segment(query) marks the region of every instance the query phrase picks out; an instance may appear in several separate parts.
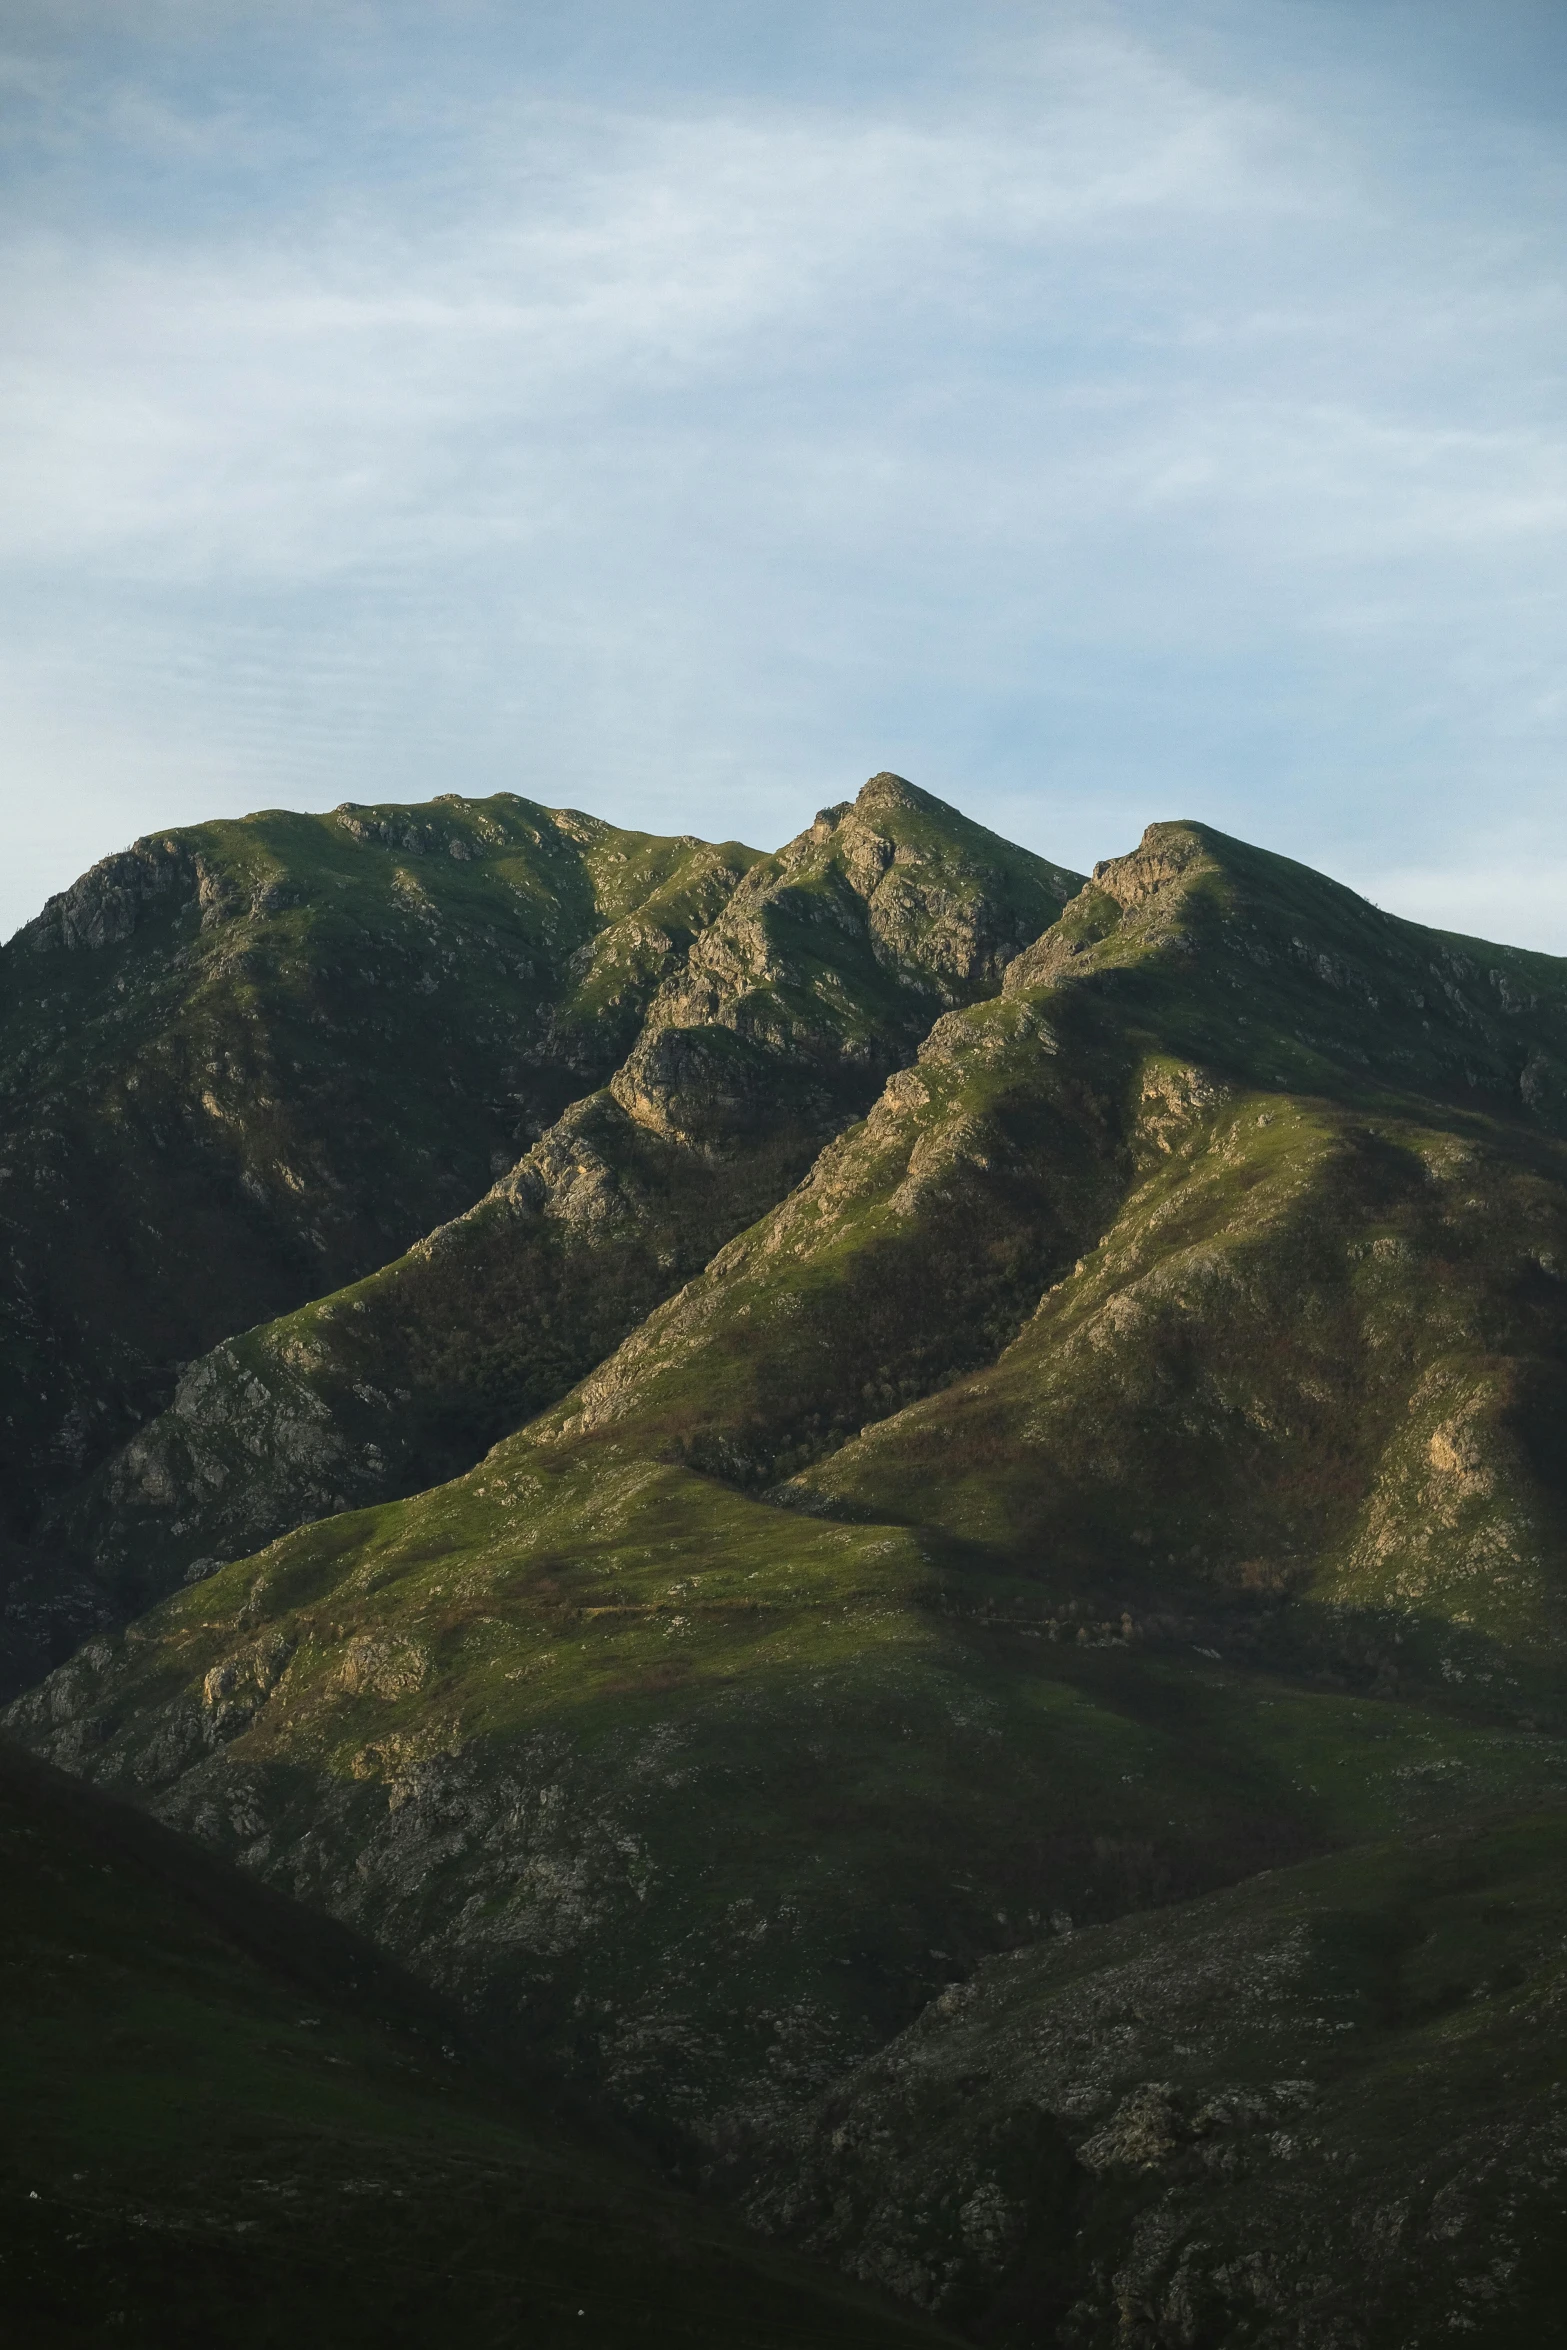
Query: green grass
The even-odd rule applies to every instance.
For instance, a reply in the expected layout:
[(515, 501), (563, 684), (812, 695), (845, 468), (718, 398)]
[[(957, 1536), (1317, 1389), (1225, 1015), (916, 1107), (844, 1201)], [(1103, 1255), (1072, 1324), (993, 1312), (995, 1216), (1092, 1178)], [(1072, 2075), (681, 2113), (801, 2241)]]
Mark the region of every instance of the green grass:
[[(94, 1648), (14, 1717), (26, 1734), (354, 1921), (516, 2027), (520, 2041), (658, 2131), (713, 2148), (877, 2044), (964, 1963), (1035, 1934), (1054, 1911), (1106, 1918), (1402, 1826), (1417, 1831), (1563, 1782), (1558, 1743), (1447, 1695), (1374, 1699), (1196, 1652), (1193, 1634), (1046, 1614), (1032, 1585), (944, 1559), (909, 1530), (797, 1517), (665, 1462), (536, 1454), (520, 1441), (423, 1500), (310, 1527), (168, 1602), (118, 1647)], [(780, 2016), (799, 2046), (776, 2053)]]

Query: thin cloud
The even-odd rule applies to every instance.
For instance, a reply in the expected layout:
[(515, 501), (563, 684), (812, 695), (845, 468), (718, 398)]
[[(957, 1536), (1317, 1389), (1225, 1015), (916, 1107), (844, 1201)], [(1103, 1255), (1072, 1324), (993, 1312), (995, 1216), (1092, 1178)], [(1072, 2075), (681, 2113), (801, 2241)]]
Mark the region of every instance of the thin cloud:
[[(1554, 259), (1490, 165), (1462, 220), (1426, 218), (1420, 175), (1381, 159), (1366, 108), (1399, 101), (1374, 75), (1334, 109), (1253, 75), (1206, 76), (1127, 11), (1065, 17), (1055, 35), (956, 49), (952, 94), (821, 83), (796, 92), (540, 90), (527, 74), (421, 106), (393, 13), (363, 134), (326, 168), (285, 96), (210, 100), (112, 71), (52, 102), (56, 147), (74, 144), (73, 215), (43, 167), (0, 244), (9, 354), (0, 388), (0, 604), (9, 618), (14, 790), (124, 808), (122, 832), (235, 804), (517, 785), (628, 817), (776, 836), (869, 765), (902, 764), (1067, 854), (1133, 813), (1181, 806), (1326, 862), (1374, 867), (1412, 807), (1424, 825), (1460, 824), (1467, 781), (1513, 743), (1512, 791), (1539, 808), (1567, 718), (1554, 694), (1567, 450), (1549, 393), (1560, 372), (1563, 298)], [(109, 192), (137, 175), (211, 198), (118, 214)], [(106, 801), (89, 768), (108, 760), (122, 781)], [(36, 864), (5, 914), (35, 903)]]

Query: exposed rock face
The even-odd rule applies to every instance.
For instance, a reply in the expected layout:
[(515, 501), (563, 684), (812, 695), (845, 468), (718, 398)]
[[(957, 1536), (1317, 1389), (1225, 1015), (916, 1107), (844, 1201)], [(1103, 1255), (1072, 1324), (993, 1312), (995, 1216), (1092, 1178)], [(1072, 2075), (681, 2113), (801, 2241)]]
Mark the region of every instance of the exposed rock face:
[(40, 915), (17, 935), (29, 953), (46, 955), (57, 949), (74, 952), (106, 949), (126, 941), (149, 915), (193, 903), (204, 931), (244, 910), (256, 919), (306, 903), (306, 888), (282, 873), (255, 880), (248, 899), (235, 877), (180, 834), (164, 838), (147, 837), (96, 864), (65, 891), (51, 898)]
[(43, 955), (56, 948), (72, 951), (101, 949), (129, 938), (147, 909), (172, 896), (190, 898), (203, 885), (209, 905), (215, 894), (213, 873), (178, 839), (148, 839), (136, 842), (130, 850), (102, 860), (65, 891), (50, 899), (41, 915), (21, 933), (30, 952)]
[(783, 1089), (819, 1137), (869, 1105), (892, 1067), (909, 1057), (940, 1008), (994, 994), (1010, 956), (1055, 919), (1078, 877), (1012, 850), (902, 779), (885, 773), (869, 780), (855, 803), (824, 810), (794, 842), (747, 874), (724, 910), (653, 999), (642, 1038), (611, 1087), (627, 1111), (672, 1136), (714, 1151), (755, 1123), (759, 1107)]

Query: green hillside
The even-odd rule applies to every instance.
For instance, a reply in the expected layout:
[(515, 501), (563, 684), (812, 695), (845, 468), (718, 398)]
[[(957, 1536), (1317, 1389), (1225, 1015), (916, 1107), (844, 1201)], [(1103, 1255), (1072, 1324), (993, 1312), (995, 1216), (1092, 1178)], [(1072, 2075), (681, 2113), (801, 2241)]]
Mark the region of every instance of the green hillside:
[[(996, 993), (1012, 954), (1051, 921), (1079, 879), (1002, 841), (898, 778), (881, 775), (778, 853), (753, 865), (667, 973), (610, 1083), (573, 1104), (478, 1203), (363, 1280), (222, 1344), (186, 1370), (174, 1402), (46, 1520), (44, 1538), (84, 1562), (126, 1611), (165, 1592), (195, 1561), (241, 1556), (305, 1518), (423, 1487), (468, 1467), (497, 1439), (559, 1396), (730, 1237), (790, 1189), (831, 1134), (871, 1105), (890, 1072), (909, 1060), (943, 1007)], [(572, 1010), (585, 1029), (628, 926), (601, 934)], [(678, 928), (656, 895), (635, 920), (665, 919), (664, 947)], [(610, 1021), (599, 1035), (600, 1056), (627, 1034)]]
[(632, 2345), (756, 2343), (772, 2350), (912, 2344), (939, 2337), (810, 2269), (768, 2256), (683, 2199), (653, 2193), (624, 2161), (548, 2111), (448, 2014), (352, 1937), (258, 1888), (149, 1824), (0, 1747), (0, 1959), (6, 1982), (0, 2070), (8, 2127), (0, 2165), (0, 2333), (20, 2350), (100, 2342), (163, 2345), (313, 2343), (378, 2350), (442, 2340)]
[(1041, 1581), (1145, 1605), (1240, 1606), (1247, 1640), (1338, 1638), (1396, 1680), (1391, 1638), (1449, 1672), (1494, 1670), (1498, 1696), (1556, 1653), (1564, 1630), (1562, 1401), (1567, 1325), (1564, 1114), (1556, 1073), (1567, 1014), (1559, 965), (1419, 933), (1362, 910), (1357, 940), (1348, 896), (1190, 830), (1157, 843), (1161, 862), (1185, 846), (1190, 862), (1144, 899), (1136, 858), (1100, 876), (1129, 900), (1097, 944), (1067, 960), (1051, 935), (1009, 974), (1008, 996), (1029, 1003), (1042, 976), (1075, 1022), (1116, 1019), (1096, 1040), (1107, 1080), (1121, 1051), (1139, 1126), (1128, 1180), (1102, 1235), (1045, 1293), (1016, 1342), (985, 1375), (872, 1427), (789, 1489), (801, 1505), (910, 1519)]
[[(960, 822), (886, 778), (740, 884), (652, 1001), (609, 1085), (445, 1242), (229, 1352), (263, 1395), (186, 1419), (171, 1497), (211, 1460), (265, 1502), (288, 1334), (310, 1332), (291, 1369), (316, 1425), (346, 1429), (347, 1371), (432, 1415), (452, 1372), (419, 1367), (513, 1313), (486, 1236), (550, 1221), (510, 1199), (568, 1138), (636, 1129), (643, 1203), (595, 1231), (685, 1229), (678, 1166), (773, 1170), (770, 1202), (589, 1367), (518, 1308), (507, 1393), (527, 1419), (448, 1482), (297, 1524), (103, 1634), (8, 1711), (12, 1733), (392, 1952), (515, 2060), (541, 2065), (669, 2169), (991, 2339), (1068, 2349), (1311, 2341), (1382, 2350), (1356, 2278), (1418, 2264), (1434, 2220), (1381, 2241), (1337, 2179), (1363, 2160), (1370, 2209), (1472, 2179), (1462, 2096), (1519, 2119), (1496, 2161), (1525, 2250), (1500, 2313), (1539, 2310), (1549, 2113), (1509, 2084), (1529, 2033), (1547, 2050), (1557, 1804), (1567, 1794), (1563, 1670), (1563, 1361), (1567, 1361), (1567, 965), (1396, 921), (1323, 878), (1193, 824), (1159, 825), (1002, 967), (972, 945), (981, 897), (930, 881), (919, 861)], [(1100, 1970), (1145, 1975), (1148, 2040), (1094, 2071), (1007, 2077)], [(1322, 2108), (1312, 2176), (1204, 2153), (1206, 2105), (1310, 2078)], [(1251, 1960), (1321, 1919), (1265, 2052), (1235, 1991)], [(1419, 2340), (1493, 2321), (1461, 2248), (1424, 2263)], [(1331, 2077), (1309, 2054), (1342, 1916), (1346, 1993), (1383, 2003)], [(1460, 1945), (1472, 2033), (1431, 2005), (1418, 1953)], [(907, 868), (953, 899), (932, 932), (877, 890)], [(1174, 2169), (1092, 2149), (1146, 2110)], [(968, 2067), (953, 1988), (973, 1978), (991, 2039)], [(585, 1297), (628, 1263), (595, 1237), (574, 1260)], [(125, 1557), (156, 1553), (157, 1508), (123, 1518)], [(1395, 2140), (1429, 2121), (1431, 2172), (1401, 2170)], [(612, 1195), (630, 1161), (572, 1162)], [(906, 808), (921, 836), (872, 861)]]

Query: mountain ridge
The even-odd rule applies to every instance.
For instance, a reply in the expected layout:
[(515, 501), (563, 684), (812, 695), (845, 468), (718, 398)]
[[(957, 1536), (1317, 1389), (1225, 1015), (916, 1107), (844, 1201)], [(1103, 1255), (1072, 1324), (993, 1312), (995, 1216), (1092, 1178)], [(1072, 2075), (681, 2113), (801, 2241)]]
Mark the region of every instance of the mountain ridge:
[[(1517, 1849), (1515, 1901), (1550, 1916), (1551, 1822), (1567, 1790), (1561, 1658), (1567, 1627), (1567, 964), (1402, 923), (1307, 869), (1188, 821), (1152, 826), (1005, 959), (917, 839), (900, 869), (892, 826), (948, 822), (896, 778), (878, 778), (791, 843), (793, 867), (753, 865), (654, 992), (624, 1068), (537, 1143), (604, 1189), (586, 1146), (628, 1124), (725, 1182), (758, 1146), (743, 1072), (770, 1069), (783, 1107), (823, 1102), (806, 1165), (668, 1284), (603, 1351), (452, 1478), (290, 1526), (93, 1640), (8, 1710), (12, 1735), (354, 1927), (755, 2221), (987, 2337), (1073, 2346), (1279, 2343), (1305, 2295), (1336, 2343), (1403, 2349), (1392, 2302), (1365, 2316), (1287, 2262), (1246, 2285), (1245, 2212), (1316, 2214), (1353, 2275), (1357, 2238), (1329, 2164), (1234, 2194), (1198, 2141), (1262, 2179), (1268, 2143), (1195, 2118), (1221, 2096), (1268, 2104), (1206, 2006), (1214, 2081), (1167, 2082), (1160, 2050), (1007, 2105), (1006, 2074), (1032, 2031), (1068, 1940), (1094, 1987), (1161, 1935), (1234, 1915), (1266, 1940), (1275, 1892), (1376, 1951), (1448, 1929), (1414, 1878), (1383, 1915), (1373, 1854)], [(1515, 1947), (1480, 1891), (1462, 1959), (1492, 2021), (1462, 2061), (1497, 2082), (1560, 2031), (1544, 1944)], [(1279, 2079), (1310, 2079), (1367, 2160), (1402, 2042), (1368, 2040), (1361, 2088), (1322, 2086), (1310, 1969), (1280, 1979)], [(1474, 2304), (1418, 2161), (1375, 2138), (1382, 2202), (1430, 2211), (1430, 2328)], [(959, 1991), (972, 1980), (996, 2017), (995, 2083), (964, 2116)], [(1539, 2202), (1551, 2121), (1516, 2138), (1518, 2193)], [(929, 2047), (933, 2101), (902, 2107), (898, 2052)], [(1526, 2261), (1517, 2287), (1493, 2280), (1498, 2329), (1550, 2288)], [(856, 2166), (878, 2145), (909, 2192), (900, 2218)], [(888, 876), (927, 889), (918, 923), (900, 893), (871, 921)], [(1181, 2223), (1165, 2240), (1148, 2214), (1168, 2186)], [(1231, 2251), (1198, 2257), (1207, 2212)]]
[(427, 1484), (467, 1466), (501, 1433), (546, 1404), (803, 1173), (828, 1134), (862, 1110), (943, 1006), (998, 987), (1007, 956), (1078, 878), (1002, 843), (898, 777), (880, 775), (770, 858), (755, 861), (649, 997), (631, 1049), (604, 1085), (575, 1100), (483, 1198), (379, 1272), (220, 1347), (184, 1370), (171, 1410), (139, 1431), (71, 1506), (44, 1517), (42, 1539), (61, 1545), (102, 1583), (127, 1582), (142, 1605), (200, 1558), (239, 1555), (303, 1518)]

